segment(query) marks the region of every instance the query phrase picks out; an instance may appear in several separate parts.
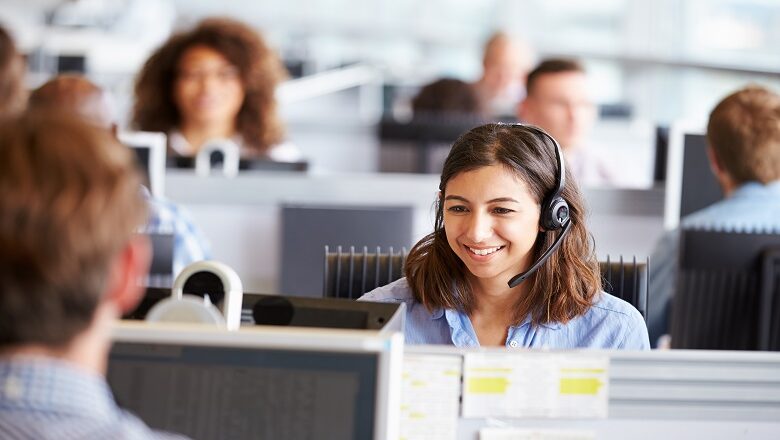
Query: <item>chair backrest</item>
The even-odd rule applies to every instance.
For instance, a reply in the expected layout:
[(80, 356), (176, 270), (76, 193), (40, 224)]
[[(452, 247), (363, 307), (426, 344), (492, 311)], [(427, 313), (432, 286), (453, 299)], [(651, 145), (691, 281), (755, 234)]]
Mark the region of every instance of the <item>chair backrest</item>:
[(324, 245), (335, 249), (337, 245), (354, 244), (388, 247), (392, 246), (396, 249), (410, 245), (413, 239), (413, 208), (409, 206), (351, 206), (305, 205), (282, 205), (281, 214), (282, 231), (280, 293), (296, 296), (322, 297), (323, 266), (322, 259)]
[(396, 252), (391, 246), (383, 252), (380, 246), (369, 251), (368, 247), (357, 250), (352, 246), (346, 251), (340, 246), (336, 247), (336, 252), (331, 252), (329, 247), (325, 245), (323, 296), (327, 297), (355, 299), (376, 288), (390, 283), (404, 276), (404, 267), (408, 253), (405, 247)]
[(672, 302), (671, 319), (672, 348), (751, 350), (780, 350), (780, 305), (777, 299), (780, 294), (780, 270), (780, 234), (766, 233), (745, 233), (695, 229), (681, 231), (677, 288)]
[(624, 260), (622, 256), (616, 261), (612, 261), (608, 256), (606, 261), (599, 262), (602, 279), (602, 287), (604, 291), (629, 303), (635, 307), (647, 321), (647, 312), (649, 277), (649, 259), (638, 263), (635, 256), (630, 262)]
[[(404, 267), (408, 253), (405, 248), (400, 251), (394, 251), (392, 247), (383, 252), (379, 247), (370, 250), (366, 247), (357, 250), (352, 245), (348, 250), (340, 246), (333, 252), (326, 245), (324, 263), (323, 296), (328, 297), (355, 299), (376, 288), (390, 283), (404, 276)], [(648, 283), (648, 261), (638, 263), (635, 258), (630, 262), (624, 261), (622, 257), (617, 261), (600, 262), (603, 290), (632, 304), (646, 319)]]

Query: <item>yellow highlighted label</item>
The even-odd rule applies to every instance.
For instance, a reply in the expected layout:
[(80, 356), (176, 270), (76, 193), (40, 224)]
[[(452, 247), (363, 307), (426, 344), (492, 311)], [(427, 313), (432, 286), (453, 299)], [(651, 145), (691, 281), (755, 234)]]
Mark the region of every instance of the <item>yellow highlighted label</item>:
[(485, 378), (472, 378), (469, 380), (467, 388), (468, 392), (476, 394), (505, 394), (509, 385), (509, 381), (505, 378), (499, 377), (487, 377)]
[(599, 390), (603, 386), (603, 382), (599, 379), (595, 378), (562, 378), (560, 381), (560, 393), (568, 395), (597, 395)]
[(605, 369), (591, 368), (562, 368), (560, 372), (566, 374), (577, 373), (598, 374), (602, 374), (606, 371)]

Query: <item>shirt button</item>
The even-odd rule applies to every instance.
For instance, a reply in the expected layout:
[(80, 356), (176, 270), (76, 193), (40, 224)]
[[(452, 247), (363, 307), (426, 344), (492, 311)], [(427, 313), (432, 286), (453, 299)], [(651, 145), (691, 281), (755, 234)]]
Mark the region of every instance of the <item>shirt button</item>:
[(518, 345), (517, 341), (513, 340), (512, 339), (509, 343), (509, 346), (513, 348), (516, 348)]

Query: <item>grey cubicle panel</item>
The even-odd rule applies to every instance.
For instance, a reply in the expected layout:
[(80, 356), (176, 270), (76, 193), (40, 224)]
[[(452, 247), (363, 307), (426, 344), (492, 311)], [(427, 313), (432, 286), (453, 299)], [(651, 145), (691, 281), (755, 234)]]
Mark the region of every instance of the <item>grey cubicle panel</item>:
[(404, 246), (409, 247), (413, 239), (413, 206), (356, 206), (309, 204), (284, 204), (280, 211), (282, 231), (282, 237), (280, 245), (281, 261), (279, 291), (283, 294), (318, 297), (323, 295), (322, 282), (324, 276), (323, 269), (323, 252), (325, 245), (334, 249), (340, 246), (349, 246), (374, 248), (378, 246), (399, 249)]

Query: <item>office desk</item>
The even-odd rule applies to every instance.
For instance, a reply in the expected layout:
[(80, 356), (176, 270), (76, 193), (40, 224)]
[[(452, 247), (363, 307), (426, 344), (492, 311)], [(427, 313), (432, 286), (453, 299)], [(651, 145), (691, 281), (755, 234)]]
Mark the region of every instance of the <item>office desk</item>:
[[(433, 205), (438, 189), (439, 177), (432, 175), (398, 174), (326, 174), (270, 172), (246, 172), (233, 179), (219, 177), (201, 178), (188, 171), (168, 170), (166, 181), (167, 197), (189, 209), (197, 223), (211, 241), (214, 258), (235, 268), (248, 291), (276, 293), (280, 256), (280, 234), (279, 203), (318, 203), (380, 205), (408, 205), (414, 208), (412, 241), (416, 241), (432, 230), (434, 218)], [(663, 206), (663, 189), (639, 190), (589, 189), (584, 191), (590, 213), (589, 222), (599, 256), (634, 255), (643, 258), (651, 252), (653, 245), (662, 232)]]

